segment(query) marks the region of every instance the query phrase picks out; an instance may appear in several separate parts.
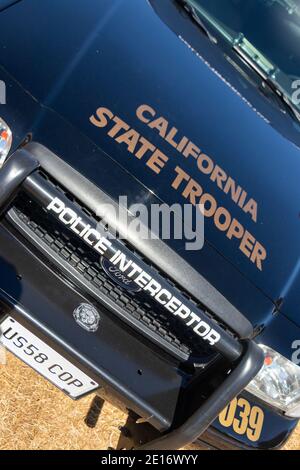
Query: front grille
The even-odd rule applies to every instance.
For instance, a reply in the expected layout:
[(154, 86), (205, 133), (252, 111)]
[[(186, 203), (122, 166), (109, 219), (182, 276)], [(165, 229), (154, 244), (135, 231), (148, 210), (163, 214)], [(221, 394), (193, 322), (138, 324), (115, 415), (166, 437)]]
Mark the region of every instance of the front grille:
[[(206, 344), (200, 341), (197, 342), (188, 329), (182, 327), (182, 323), (175, 317), (169, 314), (141, 292), (130, 292), (113, 283), (100, 264), (100, 258), (94, 250), (88, 248), (84, 242), (53, 217), (48, 211), (33, 200), (23, 191), (16, 200), (13, 210), (19, 221), (24, 228), (24, 232), (33, 234), (46, 249), (71, 268), (75, 270), (78, 278), (83, 280), (85, 285), (91, 286), (103, 296), (107, 298), (127, 315), (139, 323), (143, 331), (148, 331), (152, 337), (157, 339), (156, 343), (169, 345), (177, 351), (182, 359), (196, 363), (206, 364), (217, 355)], [(90, 217), (89, 212), (85, 210)]]

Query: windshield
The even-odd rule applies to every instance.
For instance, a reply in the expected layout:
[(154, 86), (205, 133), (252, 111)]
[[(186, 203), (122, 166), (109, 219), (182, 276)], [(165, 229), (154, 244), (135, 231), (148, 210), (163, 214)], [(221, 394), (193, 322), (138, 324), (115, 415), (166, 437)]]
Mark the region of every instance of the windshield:
[(197, 14), (208, 22), (232, 44), (233, 48), (251, 61), (265, 78), (272, 80), (285, 97), (300, 111), (300, 0), (188, 0), (187, 3), (191, 5)]

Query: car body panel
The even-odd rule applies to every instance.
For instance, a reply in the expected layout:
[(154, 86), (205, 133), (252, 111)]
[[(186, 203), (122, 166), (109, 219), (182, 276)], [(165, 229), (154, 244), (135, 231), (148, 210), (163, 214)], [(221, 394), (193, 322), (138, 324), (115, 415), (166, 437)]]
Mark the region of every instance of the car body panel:
[[(239, 251), (238, 245), (217, 230), (209, 219), (206, 223), (206, 241), (202, 250), (197, 253), (186, 251), (177, 239), (166, 242), (197, 270), (249, 319), (260, 335), (258, 341), (264, 342), (290, 358), (292, 353), (292, 342), (299, 337), (297, 302), (299, 298), (300, 267), (299, 256), (299, 158), (300, 132), (296, 124), (259, 94), (255, 88), (245, 84), (220, 53), (170, 1), (164, 1), (173, 29), (146, 0), (106, 0), (72, 1), (45, 0), (41, 2), (25, 0), (2, 12), (0, 16), (1, 79), (5, 81), (7, 88), (7, 105), (1, 106), (0, 113), (13, 129), (13, 151), (28, 137), (50, 149), (117, 201), (120, 193), (128, 195), (128, 205), (138, 202), (147, 206), (162, 201), (169, 203), (185, 202), (180, 193), (172, 188), (175, 167), (179, 165), (196, 180), (249, 231), (267, 248), (268, 256), (262, 272)], [(193, 159), (185, 159), (153, 130), (137, 119), (136, 110), (141, 104), (148, 104), (197, 145), (241, 185), (258, 203), (258, 218), (256, 223), (205, 175), (199, 172)], [(158, 175), (107, 135), (106, 131), (91, 125), (90, 118), (99, 106), (105, 106), (139, 132), (169, 157), (168, 165)], [(217, 422), (213, 424), (220, 432), (247, 446), (262, 447), (277, 447), (287, 438), (296, 425), (296, 420), (289, 420), (266, 408), (262, 437), (256, 445)], [(14, 280), (1, 287), (18, 301), (18, 283)], [(31, 287), (21, 301), (29, 308)], [(2, 259), (0, 268), (4, 274), (8, 269)], [(280, 298), (281, 314), (275, 305)], [(181, 30), (186, 42), (177, 37)]]

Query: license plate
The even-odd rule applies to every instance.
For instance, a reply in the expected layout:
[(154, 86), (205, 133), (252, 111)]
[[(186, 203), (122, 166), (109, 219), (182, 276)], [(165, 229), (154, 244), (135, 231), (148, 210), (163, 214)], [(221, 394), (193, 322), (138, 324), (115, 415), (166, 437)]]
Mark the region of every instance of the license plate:
[(7, 317), (0, 325), (0, 343), (9, 351), (52, 383), (71, 397), (75, 399), (80, 397), (98, 388), (99, 385), (78, 368), (71, 363), (31, 332), (11, 317)]

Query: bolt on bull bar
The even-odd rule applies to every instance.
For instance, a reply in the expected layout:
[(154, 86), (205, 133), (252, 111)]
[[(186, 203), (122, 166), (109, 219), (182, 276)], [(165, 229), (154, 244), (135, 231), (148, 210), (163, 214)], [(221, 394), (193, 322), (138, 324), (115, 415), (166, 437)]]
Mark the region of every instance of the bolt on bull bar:
[[(157, 439), (139, 448), (143, 450), (178, 449), (196, 440), (218, 416), (228, 403), (240, 393), (257, 374), (263, 365), (264, 357), (262, 350), (251, 340), (239, 340), (224, 329), (209, 316), (201, 310), (201, 319), (220, 337), (219, 341), (211, 346), (213, 350), (219, 353), (232, 364), (232, 369), (223, 382), (201, 406), (181, 426), (167, 432)], [(69, 208), (73, 209), (82, 221), (94, 228), (98, 227), (97, 222), (90, 217), (69, 199), (40, 175), (39, 169), (42, 169), (39, 161), (26, 149), (19, 149), (11, 156), (0, 171), (0, 216), (2, 217), (10, 207), (20, 191), (24, 190), (45, 208), (57, 197)], [(136, 260), (139, 267), (147, 272), (151, 272), (151, 268), (119, 240), (116, 238), (111, 240), (110, 257), (120, 251), (126, 255), (126, 259)], [(155, 271), (155, 278), (163, 288), (170, 289), (169, 283), (159, 274)], [(180, 299), (180, 294), (176, 293), (176, 297), (183, 301), (186, 306), (189, 302), (183, 295)], [(195, 335), (195, 340), (204, 341), (200, 337)], [(194, 304), (190, 307), (196, 312)], [(108, 256), (104, 251), (103, 256)]]

